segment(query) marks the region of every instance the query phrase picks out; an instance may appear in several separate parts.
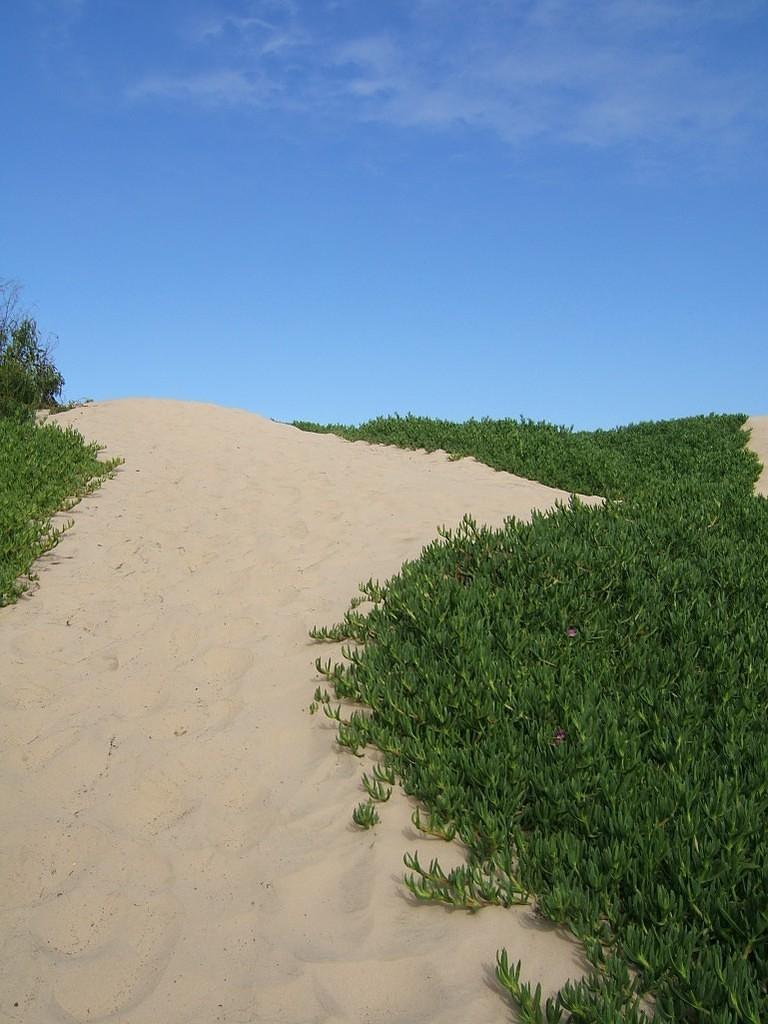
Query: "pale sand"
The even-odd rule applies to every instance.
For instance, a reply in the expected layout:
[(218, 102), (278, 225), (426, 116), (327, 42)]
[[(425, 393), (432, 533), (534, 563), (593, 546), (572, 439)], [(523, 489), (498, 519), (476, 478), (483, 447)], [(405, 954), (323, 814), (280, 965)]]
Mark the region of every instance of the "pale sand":
[(744, 429), (750, 431), (748, 445), (758, 456), (763, 465), (762, 473), (755, 485), (756, 494), (768, 496), (768, 415), (749, 417), (744, 425)]
[(351, 811), (365, 796), (359, 777), (376, 753), (359, 760), (335, 745), (333, 724), (306, 711), (320, 678), (314, 659), (339, 660), (341, 644), (313, 643), (307, 630), (340, 622), (361, 581), (388, 579), (436, 538), (439, 525), (455, 530), (466, 511), (482, 523), (501, 528), (505, 516), (526, 517), (568, 495), (465, 460), (307, 433), (250, 413), (195, 403), (122, 399), (74, 410), (57, 418), (127, 460), (116, 477), (70, 512), (76, 525), (38, 565), (40, 588), (14, 606), (0, 609), (0, 806), (0, 1020), (35, 1024), (110, 1021), (132, 1024), (376, 1022), (481, 1024), (512, 1019), (493, 974), (497, 948), (523, 960), (523, 977), (542, 982), (545, 995), (589, 969), (575, 941), (525, 908), (487, 908), (476, 914), (414, 903), (402, 884), (404, 851), (419, 851), (423, 863), (438, 855), (446, 869), (462, 861), (461, 847), (422, 837), (410, 824), (411, 803), (398, 789), (381, 811), (383, 822), (369, 833), (352, 826)]

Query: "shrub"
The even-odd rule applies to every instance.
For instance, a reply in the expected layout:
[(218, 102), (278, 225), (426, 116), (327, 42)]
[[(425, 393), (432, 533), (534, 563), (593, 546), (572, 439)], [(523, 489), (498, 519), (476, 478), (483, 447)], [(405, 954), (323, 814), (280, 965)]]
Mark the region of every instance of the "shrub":
[(42, 343), (36, 321), (28, 316), (18, 316), (16, 310), (18, 289), (0, 282), (0, 300), (4, 299), (4, 309), (0, 309), (0, 416), (18, 418), (31, 418), (37, 408), (56, 408), (65, 380), (50, 358), (50, 348)]
[(6, 357), (4, 353), (0, 358), (0, 417), (18, 419), (32, 419), (37, 405), (37, 389), (33, 379), (22, 364), (18, 360)]

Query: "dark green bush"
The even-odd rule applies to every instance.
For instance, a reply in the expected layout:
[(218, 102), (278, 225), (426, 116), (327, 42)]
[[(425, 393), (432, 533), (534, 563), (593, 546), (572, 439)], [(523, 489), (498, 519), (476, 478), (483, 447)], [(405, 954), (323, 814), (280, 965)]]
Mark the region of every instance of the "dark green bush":
[(38, 392), (33, 379), (23, 365), (17, 360), (0, 356), (0, 418), (31, 420), (37, 407), (37, 398)]
[(16, 309), (18, 289), (7, 284), (0, 283), (0, 302), (3, 307), (0, 311), (0, 417), (31, 419), (38, 408), (56, 408), (64, 385), (64, 378), (51, 360), (49, 347), (42, 342), (36, 321), (28, 316), (18, 315)]

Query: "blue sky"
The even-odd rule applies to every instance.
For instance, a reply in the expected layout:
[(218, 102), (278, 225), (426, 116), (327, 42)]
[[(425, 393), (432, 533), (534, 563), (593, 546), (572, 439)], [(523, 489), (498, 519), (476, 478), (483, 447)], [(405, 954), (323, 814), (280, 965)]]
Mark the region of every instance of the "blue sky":
[(0, 194), (0, 278), (21, 282), (23, 303), (58, 340), (54, 353), (71, 397), (171, 396), (247, 408), (274, 419), (353, 423), (396, 412), (457, 419), (522, 415), (587, 429), (713, 411), (768, 412), (768, 144), (768, 1), (759, 0), (152, 0), (9, 0), (0, 15), (0, 94), (4, 98)]

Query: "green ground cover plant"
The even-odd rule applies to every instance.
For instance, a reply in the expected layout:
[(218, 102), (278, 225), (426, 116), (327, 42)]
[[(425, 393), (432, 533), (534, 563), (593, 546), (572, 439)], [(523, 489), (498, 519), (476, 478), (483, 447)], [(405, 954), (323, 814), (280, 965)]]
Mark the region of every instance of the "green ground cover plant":
[(62, 533), (72, 522), (54, 528), (50, 518), (55, 512), (69, 509), (86, 494), (94, 490), (123, 460), (117, 459), (102, 463), (97, 457), (99, 445), (85, 443), (83, 437), (72, 428), (62, 430), (52, 424), (36, 425), (36, 411), (44, 409), (57, 413), (82, 403), (74, 402), (62, 404), (59, 400), (65, 380), (52, 361), (49, 345), (43, 342), (36, 321), (29, 315), (20, 311), (18, 285), (10, 281), (0, 281), (0, 607), (16, 600), (28, 587), (28, 581), (36, 578), (30, 571), (33, 562), (57, 543)]
[(755, 456), (744, 452), (744, 436), (739, 429), (747, 417), (740, 415), (713, 415), (635, 424), (614, 429), (588, 432), (523, 418), (494, 420), (487, 418), (459, 423), (410, 415), (379, 417), (355, 427), (336, 424), (325, 426), (305, 421), (293, 421), (292, 425), (307, 431), (335, 434), (346, 439), (430, 451), (443, 449), (456, 459), (469, 455), (489, 466), (571, 492), (615, 498), (650, 490), (667, 490), (673, 482), (689, 480), (697, 486), (720, 483), (724, 475), (737, 479), (749, 490), (758, 464)]
[(25, 418), (0, 417), (0, 606), (15, 601), (29, 585), (21, 578), (35, 579), (29, 572), (33, 562), (57, 543), (67, 524), (57, 527), (52, 524), (51, 517), (57, 511), (69, 509), (85, 495), (96, 489), (116, 468), (122, 460), (100, 461), (97, 456), (100, 449), (97, 444), (86, 444), (82, 436), (71, 427), (64, 430), (53, 424), (37, 425)]
[[(768, 501), (751, 493), (761, 465), (745, 447), (744, 416), (711, 415), (588, 433), (524, 421), (448, 423), (414, 417), (379, 419), (357, 428), (294, 422), (294, 426), (410, 448), (442, 449), (568, 490), (605, 495), (605, 506), (589, 507), (574, 499), (525, 523), (508, 518), (500, 531), (478, 526), (468, 515), (382, 586), (369, 579), (341, 624), (309, 633), (319, 641), (352, 641), (359, 646), (341, 648), (346, 663), (315, 663), (347, 710), (318, 688), (314, 703), (339, 722), (338, 741), (355, 754), (371, 743), (384, 754), (377, 778), (400, 785), (421, 804), (413, 823), (426, 834), (459, 839), (467, 848), (467, 865), (448, 872), (407, 852), (405, 884), (418, 899), (476, 910), (488, 904), (534, 903), (537, 913), (569, 929), (582, 942), (593, 971), (581, 982), (566, 985), (553, 1001), (520, 979), (522, 964), (497, 951), (497, 978), (525, 1022), (700, 1022), (757, 1024), (768, 1019), (768, 759), (765, 736), (768, 674)], [(360, 826), (374, 827), (373, 802), (355, 811)]]

